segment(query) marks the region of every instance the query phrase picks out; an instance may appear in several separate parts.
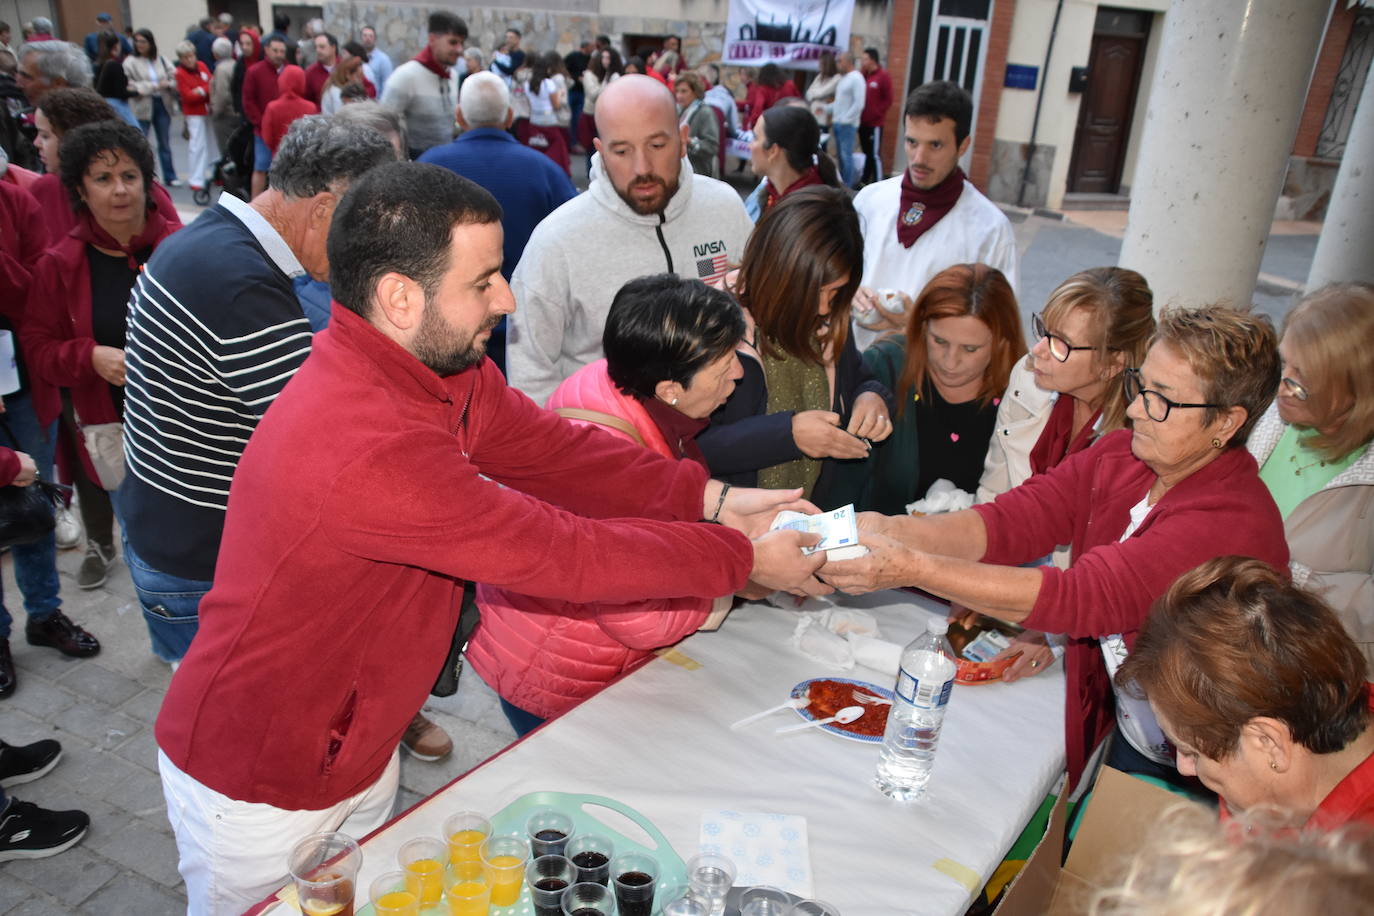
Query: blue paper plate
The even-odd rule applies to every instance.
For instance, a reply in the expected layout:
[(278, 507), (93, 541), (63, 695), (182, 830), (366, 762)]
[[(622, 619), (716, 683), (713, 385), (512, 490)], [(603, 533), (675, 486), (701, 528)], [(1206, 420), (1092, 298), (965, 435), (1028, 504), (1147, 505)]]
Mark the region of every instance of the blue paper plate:
[[(819, 681), (829, 681), (852, 685), (856, 688), (887, 699), (893, 699), (893, 693), (891, 689), (860, 680), (838, 677), (823, 677), (805, 680), (796, 685), (789, 694), (792, 698), (806, 697), (812, 683)], [(819, 725), (817, 729), (849, 740), (873, 744), (882, 744), (882, 735), (873, 736), (854, 733), (833, 724)], [(817, 718), (804, 706), (795, 711), (806, 721), (813, 721)], [(888, 707), (876, 706), (868, 708), (878, 710), (880, 714)], [(856, 701), (851, 705), (862, 705)]]

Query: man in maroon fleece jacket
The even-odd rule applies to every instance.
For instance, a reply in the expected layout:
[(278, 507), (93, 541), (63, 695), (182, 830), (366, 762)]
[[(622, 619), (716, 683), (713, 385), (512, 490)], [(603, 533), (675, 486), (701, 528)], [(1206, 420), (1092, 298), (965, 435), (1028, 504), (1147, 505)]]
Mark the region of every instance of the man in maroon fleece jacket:
[(728, 489), (693, 462), (673, 462), (593, 428), (575, 427), (508, 386), (484, 352), (491, 330), (515, 303), (500, 270), (504, 258), (499, 204), (479, 186), (435, 165), (397, 163), (380, 166), (355, 183), (338, 206), (328, 239), (334, 314), (304, 363), (257, 427), (234, 474), (214, 586), (200, 604), (200, 629), (170, 687), (156, 725), (160, 767), (192, 913), (237, 913), (285, 881), (288, 850), (306, 834), (340, 829), (360, 837), (389, 818), (397, 786), (396, 747), (444, 661), (459, 614), (463, 581), (474, 579), (527, 594), (580, 602), (719, 595), (738, 591), (751, 579), (767, 587), (820, 591), (813, 574), (820, 561), (799, 551), (815, 537), (779, 531), (751, 540), (781, 508), (797, 504), (798, 492)]

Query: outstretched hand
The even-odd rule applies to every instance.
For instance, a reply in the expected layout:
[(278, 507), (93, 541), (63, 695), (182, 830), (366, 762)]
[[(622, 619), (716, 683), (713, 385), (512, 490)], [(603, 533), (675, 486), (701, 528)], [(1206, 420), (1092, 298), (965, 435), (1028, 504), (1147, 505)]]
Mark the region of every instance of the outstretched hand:
[(867, 555), (851, 559), (827, 562), (818, 574), (821, 580), (836, 589), (849, 594), (860, 594), (883, 589), (915, 585), (916, 571), (914, 567), (918, 554), (898, 541), (880, 534), (865, 532), (860, 535), (860, 543), (869, 549)]
[(779, 528), (754, 539), (754, 565), (750, 575), (750, 581), (774, 590), (785, 590), (795, 594), (814, 595), (828, 594), (833, 589), (816, 579), (815, 574), (827, 558), (823, 550), (808, 556), (801, 551), (803, 547), (812, 546), (820, 541), (820, 535)]
[(778, 513), (784, 511), (794, 511), (815, 515), (821, 511), (812, 503), (802, 498), (803, 489), (778, 490), (732, 487), (727, 494), (718, 519), (720, 523), (744, 533), (748, 538), (755, 539), (766, 533)]

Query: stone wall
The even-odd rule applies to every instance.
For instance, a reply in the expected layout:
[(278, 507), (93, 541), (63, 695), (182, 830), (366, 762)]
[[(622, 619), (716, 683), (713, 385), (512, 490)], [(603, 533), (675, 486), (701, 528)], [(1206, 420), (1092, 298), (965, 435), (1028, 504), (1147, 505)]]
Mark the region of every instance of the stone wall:
[[(442, 7), (463, 17), (469, 28), (468, 46), (480, 48), (486, 57), (503, 41), (506, 28), (516, 27), (522, 33), (521, 47), (528, 51), (546, 51), (552, 48), (566, 55), (583, 41), (605, 33), (619, 49), (624, 34), (679, 35), (688, 67), (720, 60), (726, 25), (723, 19), (710, 21), (633, 15), (604, 15), (589, 7), (599, 8), (598, 0), (549, 0), (563, 8), (528, 10), (489, 6), (467, 7)], [(378, 4), (327, 2), (323, 5), (326, 28), (338, 35), (356, 36), (364, 23), (376, 27), (379, 44), (397, 64), (419, 52), (425, 40), (427, 16), (435, 7), (403, 3)], [(851, 33), (850, 48), (857, 56), (866, 45), (879, 48), (886, 58), (888, 35)], [(722, 81), (733, 90), (742, 91), (743, 81), (736, 67), (722, 67)]]
[(987, 182), (987, 196), (994, 201), (1029, 207), (1042, 207), (1047, 203), (1049, 195), (1049, 183), (1055, 157), (1055, 146), (1037, 143), (1023, 200), (1018, 200), (1026, 167), (1026, 159), (1029, 148), (1028, 143), (996, 139), (993, 146)]

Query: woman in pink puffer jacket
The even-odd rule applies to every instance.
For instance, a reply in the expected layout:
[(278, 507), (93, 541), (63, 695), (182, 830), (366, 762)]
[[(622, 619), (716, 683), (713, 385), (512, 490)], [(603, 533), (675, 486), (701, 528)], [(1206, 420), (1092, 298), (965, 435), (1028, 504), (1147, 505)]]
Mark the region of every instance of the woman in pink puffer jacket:
[[(593, 425), (671, 458), (706, 462), (693, 437), (706, 426), (707, 418), (729, 396), (742, 372), (735, 350), (745, 333), (744, 313), (729, 295), (698, 282), (666, 274), (632, 280), (617, 293), (608, 316), (602, 343), (606, 358), (584, 367), (564, 381), (545, 404), (575, 422)], [(476, 595), (482, 618), (466, 649), (467, 663), (500, 695), (503, 709), (518, 733), (524, 735), (547, 718), (557, 717), (648, 659), (654, 649), (672, 644), (698, 629), (715, 607), (728, 608), (732, 597), (688, 597), (617, 604), (578, 604), (547, 598), (534, 598), (479, 584)]]

